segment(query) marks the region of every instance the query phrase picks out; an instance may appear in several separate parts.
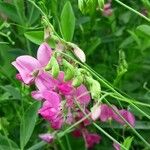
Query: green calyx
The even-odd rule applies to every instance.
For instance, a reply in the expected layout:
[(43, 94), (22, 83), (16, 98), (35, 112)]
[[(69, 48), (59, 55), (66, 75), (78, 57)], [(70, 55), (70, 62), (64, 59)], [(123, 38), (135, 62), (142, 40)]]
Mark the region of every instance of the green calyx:
[(59, 70), (59, 65), (55, 57), (53, 56), (52, 56), (49, 62), (45, 68), (46, 71), (50, 71), (51, 69), (51, 73), (54, 78), (57, 78), (59, 74), (60, 68)]

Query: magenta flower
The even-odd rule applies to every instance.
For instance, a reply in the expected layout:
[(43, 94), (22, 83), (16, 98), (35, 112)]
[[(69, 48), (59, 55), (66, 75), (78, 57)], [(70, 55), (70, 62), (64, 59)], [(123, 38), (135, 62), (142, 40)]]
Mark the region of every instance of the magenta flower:
[(63, 120), (61, 116), (61, 108), (60, 97), (57, 93), (50, 91), (44, 91), (42, 94), (42, 95), (45, 100), (45, 102), (43, 104), (42, 108), (40, 108), (38, 112), (39, 112), (39, 113), (44, 119), (49, 121), (52, 127), (52, 128), (56, 129), (60, 129), (63, 123)]
[(40, 90), (39, 91), (51, 90), (55, 90), (57, 85), (57, 80), (53, 78), (50, 74), (46, 72), (42, 72), (38, 77), (38, 78), (35, 79), (35, 83), (36, 87)]
[[(124, 109), (120, 110), (118, 112), (130, 125), (135, 126), (135, 119), (134, 115), (130, 112)], [(127, 124), (125, 122), (118, 114), (114, 113), (113, 118), (113, 119), (123, 125)]]
[(77, 100), (80, 104), (88, 105), (91, 99), (89, 92), (86, 87), (82, 84), (76, 89), (75, 95)]
[(82, 136), (82, 133), (80, 129), (75, 129), (72, 133), (73, 136), (78, 138)]
[(99, 143), (101, 139), (101, 138), (98, 134), (90, 133), (85, 133), (84, 138), (86, 145), (87, 148), (92, 148), (94, 145)]
[(34, 57), (27, 55), (21, 56), (16, 59), (16, 61), (12, 62), (12, 65), (19, 71), (20, 77), (19, 77), (25, 84), (29, 84), (32, 83), (39, 73), (42, 68), (47, 65), (51, 57), (52, 51), (50, 47), (49, 48), (48, 44), (44, 43), (42, 44), (41, 44), (38, 50), (37, 55), (37, 59), (34, 58)]
[(45, 134), (40, 134), (39, 137), (44, 141), (50, 143), (53, 141), (54, 137), (52, 134), (47, 133)]
[(105, 122), (112, 118), (114, 113), (113, 112), (112, 108), (105, 104), (102, 104), (100, 107), (101, 111), (100, 116), (100, 120), (103, 122)]

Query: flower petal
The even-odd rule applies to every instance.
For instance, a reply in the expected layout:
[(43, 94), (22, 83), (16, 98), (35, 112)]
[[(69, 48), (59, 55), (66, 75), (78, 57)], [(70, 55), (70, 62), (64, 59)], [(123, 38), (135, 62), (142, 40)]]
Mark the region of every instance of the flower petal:
[(40, 63), (42, 66), (46, 66), (48, 63), (50, 59), (52, 54), (52, 50), (51, 49), (47, 43), (42, 43), (44, 44), (41, 44), (37, 52), (37, 58)]
[(100, 106), (101, 111), (100, 118), (101, 121), (104, 122), (108, 121), (108, 119), (113, 117), (113, 113), (114, 114), (112, 109), (110, 108), (112, 107), (107, 106), (109, 105), (103, 104)]
[(91, 98), (89, 93), (86, 87), (82, 84), (82, 85), (79, 86), (76, 91), (76, 96), (77, 100), (81, 103), (79, 104), (88, 104), (89, 103)]
[[(127, 122), (133, 126), (135, 126), (135, 119), (134, 115), (130, 112), (124, 109), (120, 110), (118, 112)], [(113, 116), (114, 120), (118, 122), (123, 125), (125, 125), (126, 124), (124, 120), (117, 114)]]
[(54, 137), (52, 134), (47, 133), (45, 134), (40, 134), (39, 137), (44, 141), (50, 143), (53, 141)]
[(56, 92), (50, 91), (44, 91), (42, 95), (43, 95), (43, 98), (49, 102), (51, 106), (50, 107), (58, 109), (58, 108), (60, 105), (60, 97)]
[(41, 91), (50, 90), (54, 89), (56, 86), (57, 80), (55, 80), (52, 76), (45, 72), (42, 72), (35, 80), (35, 84), (37, 88)]
[(41, 100), (43, 99), (43, 95), (42, 95), (41, 91), (32, 91), (31, 95), (34, 99), (42, 101)]

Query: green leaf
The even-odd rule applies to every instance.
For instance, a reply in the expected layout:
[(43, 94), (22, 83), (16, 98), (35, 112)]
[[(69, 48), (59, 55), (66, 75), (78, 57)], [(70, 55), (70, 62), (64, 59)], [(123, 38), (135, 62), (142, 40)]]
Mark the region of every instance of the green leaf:
[[(146, 36), (150, 37), (150, 26), (148, 25), (142, 25), (138, 26), (136, 30), (137, 30), (137, 31), (141, 36), (145, 35), (143, 36)], [(142, 34), (143, 34), (143, 35), (142, 35)]]
[[(42, 44), (44, 41), (44, 31), (32, 31), (24, 33), (25, 37), (32, 42), (38, 45)], [(56, 44), (55, 46), (55, 41), (52, 39), (48, 39), (48, 44), (49, 44), (51, 48), (55, 48)]]
[(13, 141), (0, 134), (0, 150), (19, 150), (19, 149), (16, 143)]
[(43, 43), (44, 36), (44, 32), (42, 31), (32, 31), (24, 33), (25, 37), (32, 42), (38, 45), (41, 45), (39, 44)]
[(31, 23), (31, 25), (35, 23), (37, 20), (38, 18), (39, 20), (40, 14), (40, 13), (37, 8), (33, 5), (30, 5), (30, 3), (28, 3), (28, 15), (27, 13), (28, 17), (28, 21), (30, 25)]
[(29, 108), (28, 108), (23, 117), (21, 121), (20, 130), (20, 143), (22, 150), (28, 142), (31, 136), (35, 126), (38, 114), (37, 113), (38, 110), (40, 106), (40, 103), (38, 102), (33, 103)]
[(104, 0), (98, 0), (98, 2), (100, 9), (103, 9), (104, 5), (105, 1), (104, 3)]
[(24, 11), (25, 13), (24, 9), (25, 11), (24, 0), (13, 0), (13, 3), (16, 8), (17, 14), (20, 21), (22, 25), (24, 25), (26, 20), (25, 14)]
[(89, 48), (87, 48), (87, 55), (89, 55), (93, 54), (96, 49), (101, 43), (101, 39), (99, 38), (96, 38), (92, 39), (90, 43)]
[(0, 2), (0, 12), (4, 13), (7, 17), (10, 17), (8, 18), (15, 22), (20, 23), (21, 23), (21, 22), (17, 14), (17, 11), (14, 5), (10, 4), (11, 3)]
[(39, 150), (40, 149), (47, 144), (46, 142), (42, 141), (38, 143), (37, 143), (28, 149), (26, 150)]
[[(128, 137), (124, 140), (123, 145), (123, 146), (129, 150), (132, 142), (133, 141), (133, 137)], [(124, 150), (122, 147), (121, 150)]]
[(61, 27), (61, 31), (63, 38), (67, 41), (72, 41), (73, 36), (75, 27), (75, 18), (73, 10), (70, 2), (68, 1), (67, 1), (63, 8), (61, 15), (60, 25)]
[(12, 97), (12, 99), (21, 99), (21, 96), (19, 90), (14, 87), (10, 85), (5, 85), (7, 86), (0, 86), (0, 89), (1, 87), (4, 91), (5, 89), (5, 92), (9, 93)]

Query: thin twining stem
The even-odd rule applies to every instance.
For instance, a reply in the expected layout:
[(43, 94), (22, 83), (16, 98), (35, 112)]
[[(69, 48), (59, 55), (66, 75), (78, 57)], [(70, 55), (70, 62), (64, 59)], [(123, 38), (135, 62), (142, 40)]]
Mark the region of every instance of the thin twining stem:
[(131, 11), (138, 15), (139, 16), (143, 18), (149, 22), (150, 22), (150, 19), (146, 17), (146, 16), (139, 12), (129, 6), (118, 0), (113, 0), (115, 1), (119, 4)]
[(127, 100), (129, 99), (123, 100), (125, 99), (121, 98), (114, 93), (110, 92), (101, 91), (101, 93), (107, 94), (105, 93), (111, 93), (109, 95), (114, 98), (117, 99), (121, 100), (122, 101), (130, 103), (131, 102), (135, 104), (140, 105), (146, 107), (150, 107), (150, 104), (148, 104), (141, 102), (133, 100)]

